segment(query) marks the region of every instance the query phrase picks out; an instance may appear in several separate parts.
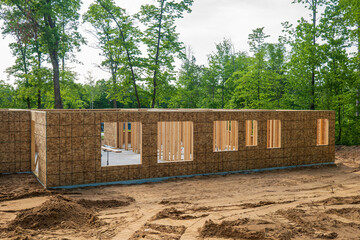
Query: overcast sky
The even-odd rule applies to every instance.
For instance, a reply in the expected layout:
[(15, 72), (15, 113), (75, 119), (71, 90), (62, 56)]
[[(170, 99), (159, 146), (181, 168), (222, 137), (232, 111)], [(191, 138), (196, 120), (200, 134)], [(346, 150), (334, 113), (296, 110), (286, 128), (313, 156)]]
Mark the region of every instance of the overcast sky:
[[(296, 24), (296, 21), (302, 17), (309, 18), (309, 12), (301, 4), (291, 4), (292, 0), (194, 0), (191, 14), (185, 14), (184, 18), (177, 21), (177, 30), (180, 34), (180, 40), (191, 47), (197, 60), (198, 64), (207, 64), (207, 55), (213, 51), (216, 43), (220, 42), (224, 38), (230, 38), (238, 51), (248, 51), (248, 36), (254, 28), (263, 27), (266, 34), (270, 35), (269, 42), (276, 42), (282, 30), (281, 23), (285, 21)], [(84, 31), (92, 27), (88, 25), (82, 25), (79, 30), (87, 40), (89, 42), (81, 48), (81, 52), (76, 54), (77, 58), (83, 64), (71, 64), (72, 70), (78, 73), (78, 80), (83, 82), (89, 70), (96, 79), (107, 78), (109, 74), (95, 67), (102, 61), (97, 50), (90, 46), (94, 43), (94, 39)], [(1, 35), (0, 42), (1, 55), (0, 56), (0, 80), (7, 80), (7, 75), (5, 70), (15, 62), (8, 47), (8, 45), (13, 39)], [(128, 13), (132, 14), (138, 11), (140, 5), (153, 1), (149, 0), (116, 0), (119, 6), (126, 9)], [(83, 0), (81, 13), (86, 12), (87, 8), (94, 1), (90, 0)], [(10, 78), (10, 83), (14, 82)]]

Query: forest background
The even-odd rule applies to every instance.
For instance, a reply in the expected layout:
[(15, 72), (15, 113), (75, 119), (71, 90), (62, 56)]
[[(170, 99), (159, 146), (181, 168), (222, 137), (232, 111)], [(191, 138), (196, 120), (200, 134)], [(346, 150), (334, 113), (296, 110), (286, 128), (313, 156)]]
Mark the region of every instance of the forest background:
[[(27, 108), (31, 109), (52, 108), (90, 109), (103, 108), (200, 108), (334, 110), (336, 114), (336, 144), (360, 145), (360, 0), (294, 0), (293, 4), (301, 4), (309, 11), (309, 18), (300, 18), (295, 26), (286, 21), (282, 23), (283, 31), (277, 42), (268, 42), (269, 36), (263, 27), (255, 28), (248, 36), (249, 52), (237, 51), (229, 38), (215, 44), (215, 49), (207, 55), (208, 61), (206, 65), (198, 64), (191, 48), (179, 40), (179, 34), (176, 29), (176, 20), (183, 18), (185, 13), (190, 14), (193, 0), (156, 0), (143, 4), (135, 14), (128, 14), (119, 2), (111, 0), (95, 0), (84, 15), (80, 15), (81, 0), (0, 0), (0, 18), (3, 22), (1, 31), (4, 36), (11, 36), (14, 41), (8, 45), (16, 59), (14, 64), (7, 69), (7, 74), (16, 80), (12, 83), (0, 79), (0, 108)], [(109, 73), (109, 78), (95, 79), (89, 72), (84, 83), (77, 82), (77, 73), (66, 65), (77, 61), (75, 54), (86, 41), (79, 31), (79, 25), (84, 22), (92, 25), (91, 34), (96, 40), (96, 46), (101, 52), (102, 62), (98, 67)], [(176, 60), (181, 60), (180, 69), (176, 69)]]

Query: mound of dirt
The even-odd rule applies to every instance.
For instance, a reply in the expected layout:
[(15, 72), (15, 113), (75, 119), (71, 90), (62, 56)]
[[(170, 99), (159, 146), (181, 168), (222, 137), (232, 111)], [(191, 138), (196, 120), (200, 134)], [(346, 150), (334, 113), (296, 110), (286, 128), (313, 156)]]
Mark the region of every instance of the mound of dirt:
[(338, 216), (346, 218), (352, 220), (360, 220), (360, 209), (358, 208), (343, 208), (339, 209), (330, 209), (325, 212), (329, 214), (334, 214)]
[(135, 201), (135, 199), (130, 197), (118, 197), (122, 200), (109, 199), (111, 200), (95, 200), (83, 199), (77, 200), (77, 203), (86, 208), (91, 208), (95, 210), (98, 210), (112, 208), (126, 206), (130, 205), (131, 203)]
[(166, 205), (170, 205), (185, 204), (190, 204), (190, 203), (185, 201), (181, 201), (169, 200), (164, 199), (160, 201), (159, 204)]
[(323, 203), (323, 205), (337, 205), (354, 204), (360, 204), (360, 195), (355, 195), (355, 196), (337, 197), (333, 197), (325, 199), (321, 201), (317, 201), (316, 203)]
[(160, 232), (167, 233), (173, 233), (182, 235), (185, 232), (186, 228), (185, 226), (174, 226), (170, 225), (152, 224), (148, 223), (144, 226), (155, 230), (156, 230)]
[(255, 208), (264, 206), (269, 205), (276, 204), (275, 202), (271, 201), (261, 201), (257, 203), (246, 203), (239, 205), (242, 206), (244, 208)]
[(234, 221), (223, 221), (218, 224), (212, 221), (211, 219), (206, 221), (203, 227), (199, 229), (200, 237), (217, 237), (222, 238), (243, 239), (251, 239), (255, 240), (270, 239), (266, 237), (265, 231), (261, 231), (251, 230), (245, 226), (241, 226), (249, 223), (248, 217), (243, 219), (239, 219)]
[(99, 224), (97, 217), (94, 215), (94, 211), (92, 209), (88, 209), (73, 200), (58, 195), (52, 197), (41, 205), (32, 209), (24, 210), (18, 214), (14, 220), (9, 224), (9, 229), (15, 229), (16, 227), (20, 227), (24, 229), (35, 229), (66, 228), (77, 229), (81, 228), (94, 226)]
[(179, 240), (184, 233), (186, 229), (186, 227), (182, 225), (180, 226), (167, 225), (146, 223), (141, 229), (135, 232), (129, 240), (148, 239), (152, 239), (173, 240)]
[(27, 192), (12, 193), (6, 194), (1, 194), (0, 192), (0, 202), (16, 200), (20, 199), (36, 197), (45, 196), (51, 195), (52, 193), (51, 191), (43, 190), (38, 190), (32, 191), (30, 190)]
[(169, 218), (175, 220), (184, 220), (195, 219), (201, 217), (208, 216), (208, 214), (204, 214), (199, 216), (186, 214), (186, 212), (184, 211), (179, 210), (173, 207), (169, 207), (171, 208), (166, 208), (159, 212), (154, 216), (153, 215), (152, 220), (155, 220)]

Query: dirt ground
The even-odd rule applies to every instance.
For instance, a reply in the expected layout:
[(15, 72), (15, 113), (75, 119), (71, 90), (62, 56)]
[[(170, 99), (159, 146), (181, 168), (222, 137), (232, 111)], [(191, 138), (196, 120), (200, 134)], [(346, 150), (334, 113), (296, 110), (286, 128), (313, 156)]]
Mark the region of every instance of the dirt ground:
[(248, 174), (236, 174), (224, 176), (198, 177), (174, 180), (158, 183), (135, 185), (120, 185), (83, 188), (68, 190), (45, 190), (31, 174), (10, 175), (0, 175), (0, 239), (166, 239), (180, 239), (184, 240), (193, 239), (360, 239), (360, 147), (352, 147), (338, 146), (336, 153), (336, 165)]

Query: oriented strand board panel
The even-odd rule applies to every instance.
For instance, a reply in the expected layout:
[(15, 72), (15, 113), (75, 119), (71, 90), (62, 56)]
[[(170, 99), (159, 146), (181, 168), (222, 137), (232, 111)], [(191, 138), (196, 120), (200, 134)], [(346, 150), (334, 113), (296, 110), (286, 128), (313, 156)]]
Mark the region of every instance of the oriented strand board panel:
[(2, 109), (0, 112), (0, 173), (6, 173), (29, 172), (31, 171), (31, 121), (30, 122), (31, 115), (30, 111), (26, 110), (8, 110)]
[[(188, 109), (141, 109), (55, 110), (0, 110), (0, 172), (8, 172), (31, 171), (33, 155), (37, 153), (37, 165), (32, 169), (45, 187), (50, 187), (140, 179), (253, 169), (334, 162), (335, 146), (335, 113), (331, 111), (242, 110)], [(114, 123), (115, 142), (125, 145), (126, 140), (135, 151), (140, 151), (142, 156), (141, 165), (101, 166), (101, 123)], [(328, 140), (328, 145), (318, 145), (318, 139), (319, 135)], [(214, 151), (214, 145), (220, 149), (234, 149), (231, 151)], [(130, 131), (124, 125), (128, 123), (135, 123)], [(318, 119), (328, 119), (328, 123), (318, 124)], [(159, 151), (163, 151), (162, 162), (158, 161)], [(252, 120), (252, 126), (247, 128), (247, 120)], [(184, 157), (192, 161), (175, 161)], [(180, 122), (191, 122), (192, 124), (185, 125)], [(254, 145), (247, 148), (249, 141)], [(267, 147), (270, 142), (275, 147)], [(124, 126), (122, 135), (120, 126)], [(320, 135), (318, 129), (322, 129)]]

